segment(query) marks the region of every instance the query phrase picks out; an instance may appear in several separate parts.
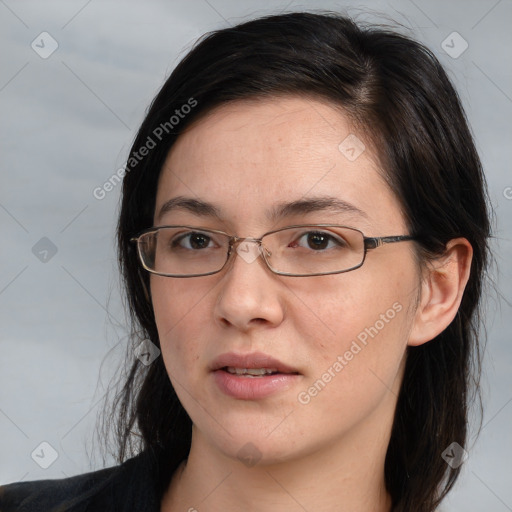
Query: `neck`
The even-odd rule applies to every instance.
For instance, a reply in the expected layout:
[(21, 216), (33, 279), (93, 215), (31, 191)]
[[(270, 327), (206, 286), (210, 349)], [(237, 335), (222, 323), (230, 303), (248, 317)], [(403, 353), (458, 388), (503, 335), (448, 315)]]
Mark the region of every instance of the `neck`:
[(270, 510), (274, 512), (314, 510), (344, 512), (390, 512), (391, 500), (385, 488), (384, 477), (384, 464), (389, 435), (388, 431), (379, 439), (374, 434), (367, 439), (358, 432), (350, 433), (341, 441), (302, 457), (287, 461), (250, 467), (219, 452), (194, 428), (190, 456), (176, 472), (162, 502), (162, 512), (178, 510), (214, 512), (227, 512), (243, 510), (257, 512)]

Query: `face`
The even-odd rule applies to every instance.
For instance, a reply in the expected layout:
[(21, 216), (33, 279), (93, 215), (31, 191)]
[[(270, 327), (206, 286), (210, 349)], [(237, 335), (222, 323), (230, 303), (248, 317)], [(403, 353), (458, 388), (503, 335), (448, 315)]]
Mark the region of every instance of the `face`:
[[(382, 440), (390, 431), (417, 294), (418, 272), (411, 242), (389, 244), (368, 252), (364, 265), (355, 271), (327, 276), (293, 277), (274, 275), (260, 257), (250, 261), (236, 254), (219, 274), (182, 279), (151, 275), (151, 292), (163, 359), (172, 384), (194, 424), (194, 436), (213, 449), (233, 458), (253, 449), (262, 462), (283, 461), (344, 445), (348, 439)], [(242, 237), (258, 237), (269, 231), (290, 225), (330, 223), (358, 228), (368, 237), (408, 234), (398, 201), (382, 178), (377, 160), (368, 147), (354, 160), (355, 152), (340, 143), (353, 133), (364, 141), (364, 133), (358, 133), (340, 111), (319, 101), (288, 97), (266, 100), (237, 102), (219, 107), (182, 134), (168, 155), (158, 185), (154, 225), (188, 225), (221, 230)], [(230, 370), (251, 367), (279, 370), (277, 374), (263, 376), (231, 375)], [(214, 206), (215, 210), (183, 202), (160, 214), (163, 204), (179, 196)], [(282, 209), (285, 204), (301, 202), (302, 207)], [(271, 219), (270, 211), (282, 213)]]

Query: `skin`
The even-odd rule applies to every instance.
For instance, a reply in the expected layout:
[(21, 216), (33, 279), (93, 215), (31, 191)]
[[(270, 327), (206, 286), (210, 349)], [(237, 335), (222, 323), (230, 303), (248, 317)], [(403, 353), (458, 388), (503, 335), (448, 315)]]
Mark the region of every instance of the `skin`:
[[(177, 470), (163, 498), (161, 510), (236, 511), (389, 511), (392, 505), (384, 484), (384, 462), (405, 361), (406, 346), (428, 342), (448, 325), (456, 313), (469, 273), (471, 246), (462, 238), (449, 243), (446, 255), (423, 270), (418, 267), (412, 242), (390, 244), (369, 252), (361, 269), (338, 275), (302, 278), (273, 275), (260, 258), (250, 263), (237, 256), (228, 267), (216, 275), (184, 279), (151, 275), (151, 294), (164, 362), (173, 386), (194, 424), (190, 458)], [(358, 228), (368, 237), (408, 234), (399, 202), (383, 179), (376, 156), (367, 148), (354, 162), (346, 158), (337, 147), (351, 132), (364, 139), (338, 109), (313, 99), (282, 97), (221, 106), (192, 125), (177, 141), (166, 159), (158, 186), (154, 225), (185, 224), (212, 228), (247, 237), (257, 237), (270, 230), (298, 223), (337, 223)], [(215, 384), (209, 366), (216, 357), (225, 352), (247, 353), (257, 351), (268, 353), (301, 373), (293, 386), (262, 400), (237, 400), (223, 394)], [(323, 375), (365, 329), (374, 325), (395, 303), (402, 308), (308, 404), (301, 404), (297, 397)], [(365, 213), (317, 211), (270, 221), (265, 213), (278, 203), (333, 195), (357, 207)], [(181, 209), (158, 215), (163, 203), (180, 195), (216, 204), (221, 218), (203, 216)], [(245, 465), (236, 455), (250, 441), (261, 458), (252, 468)]]

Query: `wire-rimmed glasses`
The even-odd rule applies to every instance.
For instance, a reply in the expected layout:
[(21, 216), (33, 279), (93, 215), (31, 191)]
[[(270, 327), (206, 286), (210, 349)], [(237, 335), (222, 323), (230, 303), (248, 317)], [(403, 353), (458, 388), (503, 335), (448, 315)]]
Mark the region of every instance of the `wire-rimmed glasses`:
[(357, 269), (363, 265), (368, 250), (377, 248), (385, 244), (414, 240), (414, 236), (406, 235), (375, 237), (366, 237), (359, 229), (335, 224), (308, 224), (289, 226), (265, 233), (260, 238), (240, 237), (218, 230), (191, 226), (159, 226), (148, 228), (130, 241), (137, 243), (139, 258), (143, 267), (149, 272), (163, 276), (180, 278), (206, 276), (220, 272), (227, 264), (232, 254), (236, 252), (249, 262), (261, 255), (269, 269), (277, 275), (302, 277), (338, 274)]

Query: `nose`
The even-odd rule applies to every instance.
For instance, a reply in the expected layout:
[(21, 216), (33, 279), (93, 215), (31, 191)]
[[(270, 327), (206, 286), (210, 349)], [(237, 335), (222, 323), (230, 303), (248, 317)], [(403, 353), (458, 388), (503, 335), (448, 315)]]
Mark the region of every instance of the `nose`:
[(285, 309), (283, 303), (283, 285), (279, 282), (282, 278), (272, 273), (268, 268), (262, 256), (262, 251), (266, 251), (260, 240), (247, 238), (238, 241), (232, 248), (234, 254), (218, 288), (218, 295), (215, 306), (215, 320), (225, 326), (231, 326), (245, 332), (257, 326), (277, 326), (283, 321)]

